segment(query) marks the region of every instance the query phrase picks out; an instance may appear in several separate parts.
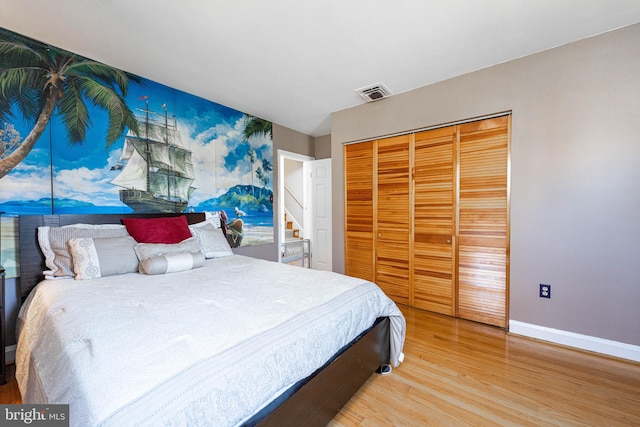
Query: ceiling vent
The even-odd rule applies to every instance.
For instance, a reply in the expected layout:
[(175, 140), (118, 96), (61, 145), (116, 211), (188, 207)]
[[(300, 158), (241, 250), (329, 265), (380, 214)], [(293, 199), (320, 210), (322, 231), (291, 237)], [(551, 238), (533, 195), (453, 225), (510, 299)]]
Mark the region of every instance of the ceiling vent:
[(354, 91), (361, 96), (368, 102), (376, 101), (377, 100), (388, 97), (392, 95), (391, 91), (388, 89), (384, 83), (375, 83), (377, 84), (367, 86)]

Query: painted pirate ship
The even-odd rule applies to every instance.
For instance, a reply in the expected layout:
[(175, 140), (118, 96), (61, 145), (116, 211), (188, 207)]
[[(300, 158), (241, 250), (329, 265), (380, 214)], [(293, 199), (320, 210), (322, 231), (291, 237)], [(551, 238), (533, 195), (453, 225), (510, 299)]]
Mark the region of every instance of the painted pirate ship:
[(138, 118), (140, 134), (135, 136), (130, 130), (126, 136), (120, 162), (117, 166), (111, 167), (122, 171), (110, 182), (122, 188), (119, 192), (121, 201), (130, 207), (135, 213), (154, 212), (184, 212), (188, 206), (191, 195), (195, 189), (195, 178), (191, 156), (191, 151), (183, 147), (175, 118), (169, 118), (165, 106), (163, 115), (150, 110), (147, 100), (144, 109), (136, 109), (144, 114)]

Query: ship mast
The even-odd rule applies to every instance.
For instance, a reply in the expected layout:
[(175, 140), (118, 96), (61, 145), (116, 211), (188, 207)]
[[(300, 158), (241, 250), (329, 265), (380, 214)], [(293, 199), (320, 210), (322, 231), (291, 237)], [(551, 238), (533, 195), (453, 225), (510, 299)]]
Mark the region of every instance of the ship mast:
[[(166, 104), (163, 104), (164, 112), (165, 124), (164, 122), (165, 127), (164, 132), (164, 142), (167, 144), (168, 148), (169, 157), (171, 158), (171, 150), (173, 147), (169, 141), (169, 137), (168, 114)], [(174, 200), (171, 194), (173, 188), (171, 178), (172, 180), (173, 166), (173, 160), (170, 163), (170, 170), (167, 174), (167, 196), (169, 200)]]
[(149, 102), (146, 98), (145, 117), (145, 144), (146, 166), (146, 182), (147, 192), (151, 192), (151, 178), (150, 174), (151, 156), (151, 151), (149, 141)]

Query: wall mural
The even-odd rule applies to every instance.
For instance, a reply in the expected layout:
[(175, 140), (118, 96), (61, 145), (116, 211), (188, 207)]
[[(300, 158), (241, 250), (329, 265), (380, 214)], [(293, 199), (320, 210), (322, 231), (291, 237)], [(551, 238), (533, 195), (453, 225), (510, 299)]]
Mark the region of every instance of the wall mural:
[(271, 189), (273, 162), (272, 123), (168, 87), (112, 67), (30, 39), (0, 28), (0, 206), (2, 226), (1, 265), (5, 266), (9, 277), (16, 275), (16, 215), (33, 214), (225, 211), (229, 219), (234, 244), (244, 246), (273, 242), (273, 194)]

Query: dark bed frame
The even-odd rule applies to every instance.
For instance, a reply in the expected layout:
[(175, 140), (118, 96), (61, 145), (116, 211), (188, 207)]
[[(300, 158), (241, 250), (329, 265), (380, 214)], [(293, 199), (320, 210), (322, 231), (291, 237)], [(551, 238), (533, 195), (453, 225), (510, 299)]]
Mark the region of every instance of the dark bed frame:
[[(338, 352), (332, 359), (311, 375), (297, 383), (281, 396), (251, 418), (244, 425), (278, 426), (287, 425), (310, 426), (326, 426), (357, 391), (381, 366), (389, 363), (390, 355), (390, 323), (388, 318), (379, 318), (371, 327)], [(206, 219), (204, 213), (188, 213), (184, 214), (104, 214), (26, 215), (18, 218), (19, 230), (20, 284), (23, 300), (43, 277), (42, 271), (46, 269), (43, 256), (37, 240), (37, 226), (61, 226), (79, 223), (92, 224), (120, 224), (123, 218), (147, 218), (185, 215), (189, 224), (197, 223)]]

